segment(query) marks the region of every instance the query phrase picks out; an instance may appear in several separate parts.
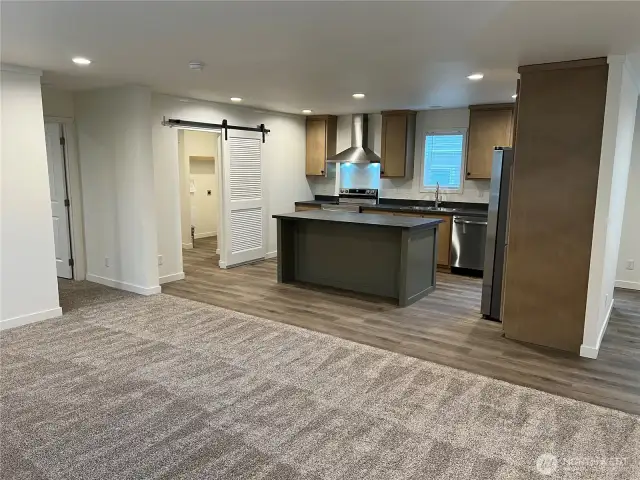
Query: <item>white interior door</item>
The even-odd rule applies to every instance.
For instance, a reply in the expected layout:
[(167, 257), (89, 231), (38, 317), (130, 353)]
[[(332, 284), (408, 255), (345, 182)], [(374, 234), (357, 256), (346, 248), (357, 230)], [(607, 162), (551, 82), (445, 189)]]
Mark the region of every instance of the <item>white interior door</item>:
[(45, 123), (46, 145), (53, 226), (57, 276), (72, 279), (71, 250), (69, 228), (69, 220), (66, 203), (67, 197), (63, 146), (61, 142), (62, 134), (61, 125), (57, 123)]
[(262, 159), (262, 134), (258, 132), (249, 132), (228, 130), (228, 140), (224, 140), (224, 131), (221, 137), (223, 168), (222, 208), (223, 218), (223, 242), (220, 266), (224, 268), (265, 258), (266, 253), (266, 240), (265, 236), (266, 218), (266, 204), (264, 192), (264, 169)]

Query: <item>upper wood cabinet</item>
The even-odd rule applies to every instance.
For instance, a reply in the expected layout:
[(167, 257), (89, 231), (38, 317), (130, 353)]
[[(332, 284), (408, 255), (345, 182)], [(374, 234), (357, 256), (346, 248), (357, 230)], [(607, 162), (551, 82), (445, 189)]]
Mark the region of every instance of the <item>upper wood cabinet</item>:
[(335, 155), (336, 151), (337, 123), (337, 117), (328, 115), (314, 116), (307, 117), (306, 126), (306, 176), (327, 176), (326, 158)]
[(513, 120), (513, 104), (497, 104), (495, 105), (480, 105), (470, 106), (470, 115), (467, 144), (466, 179), (490, 179), (494, 147), (499, 146), (512, 146)]
[(381, 167), (380, 173), (382, 178), (397, 177), (413, 177), (413, 171), (415, 144), (416, 112), (405, 110), (382, 112)]

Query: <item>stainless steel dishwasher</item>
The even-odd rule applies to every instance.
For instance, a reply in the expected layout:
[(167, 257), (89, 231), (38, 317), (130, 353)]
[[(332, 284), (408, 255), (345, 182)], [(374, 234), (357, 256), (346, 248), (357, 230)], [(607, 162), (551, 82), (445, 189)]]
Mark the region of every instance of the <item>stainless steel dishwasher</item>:
[(484, 265), (485, 243), (487, 231), (487, 220), (485, 217), (465, 216), (454, 216), (453, 220), (451, 254), (451, 267), (479, 270), (483, 270)]

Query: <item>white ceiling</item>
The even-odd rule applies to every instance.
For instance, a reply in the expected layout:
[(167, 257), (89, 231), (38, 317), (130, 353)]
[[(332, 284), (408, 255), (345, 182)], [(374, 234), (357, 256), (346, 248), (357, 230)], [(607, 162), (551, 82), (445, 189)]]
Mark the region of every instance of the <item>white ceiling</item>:
[[(270, 2), (163, 2), (147, 1), (17, 2), (1, 1), (1, 61), (46, 70), (42, 81), (66, 89), (82, 89), (126, 83), (146, 84), (158, 92), (228, 103), (230, 96), (241, 96), (247, 105), (294, 113), (308, 107), (316, 113), (374, 112), (387, 109), (467, 106), (474, 103), (509, 102), (515, 90), (518, 65), (622, 54), (640, 49), (640, 2), (484, 2)], [(70, 61), (73, 56), (85, 56), (95, 61), (90, 67), (78, 67)], [(203, 72), (189, 71), (187, 62), (198, 59), (207, 65)], [(469, 82), (465, 75), (478, 70), (486, 74), (482, 82)], [(353, 92), (366, 92), (365, 100), (352, 100)]]

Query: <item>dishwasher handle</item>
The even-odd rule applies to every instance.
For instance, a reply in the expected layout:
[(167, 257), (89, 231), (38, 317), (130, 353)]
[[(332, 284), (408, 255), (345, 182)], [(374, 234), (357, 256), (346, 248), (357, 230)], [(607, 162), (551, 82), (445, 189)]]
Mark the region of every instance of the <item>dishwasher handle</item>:
[(486, 226), (487, 225), (487, 221), (473, 221), (457, 219), (458, 218), (454, 219), (454, 223), (459, 224), (465, 224), (478, 225), (482, 225)]

